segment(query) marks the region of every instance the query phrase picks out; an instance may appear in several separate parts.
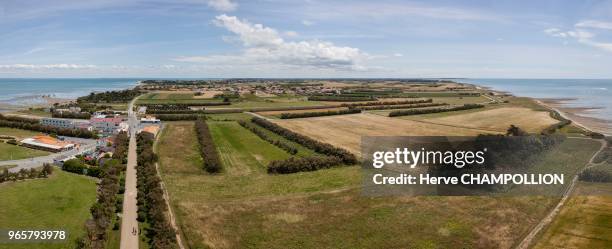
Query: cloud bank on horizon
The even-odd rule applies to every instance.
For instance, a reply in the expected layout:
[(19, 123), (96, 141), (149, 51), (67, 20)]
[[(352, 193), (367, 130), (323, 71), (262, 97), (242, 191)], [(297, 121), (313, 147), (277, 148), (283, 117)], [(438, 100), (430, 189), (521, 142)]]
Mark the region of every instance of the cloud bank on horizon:
[(364, 0), (319, 1), (315, 0), (294, 1), (178, 0), (160, 0), (153, 3), (143, 0), (101, 0), (87, 1), (63, 0), (48, 2), (7, 0), (0, 2), (0, 77), (270, 77), (465, 77), (612, 78), (608, 65), (612, 65), (612, 1), (585, 2), (571, 1), (477, 1), (460, 3), (453, 1), (411, 1), (385, 0), (373, 2)]

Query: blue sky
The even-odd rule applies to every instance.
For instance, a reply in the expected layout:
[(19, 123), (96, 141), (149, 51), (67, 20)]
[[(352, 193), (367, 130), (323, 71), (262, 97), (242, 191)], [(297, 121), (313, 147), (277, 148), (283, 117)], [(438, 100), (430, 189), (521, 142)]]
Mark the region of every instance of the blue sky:
[(255, 0), (249, 1), (225, 0), (172, 0), (140, 1), (118, 0), (88, 1), (2, 0), (0, 4), (0, 77), (494, 77), (527, 78), (612, 78), (612, 1), (384, 1)]

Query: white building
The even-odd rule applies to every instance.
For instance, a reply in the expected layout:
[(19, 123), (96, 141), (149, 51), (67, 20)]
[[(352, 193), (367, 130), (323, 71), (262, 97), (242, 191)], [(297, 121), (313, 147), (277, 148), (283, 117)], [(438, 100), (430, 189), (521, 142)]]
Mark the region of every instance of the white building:
[(140, 119), (140, 123), (145, 124), (158, 124), (162, 122), (158, 119), (152, 116), (147, 116)]
[(93, 130), (95, 130), (99, 132), (109, 134), (113, 134), (117, 133), (123, 129), (124, 128), (121, 124), (124, 120), (120, 117), (112, 117), (110, 118), (97, 116), (90, 119), (90, 122), (92, 126)]
[(65, 119), (61, 118), (43, 118), (40, 120), (40, 124), (45, 126), (49, 126), (58, 128), (73, 129), (79, 128), (80, 129), (89, 129), (89, 122), (84, 120)]

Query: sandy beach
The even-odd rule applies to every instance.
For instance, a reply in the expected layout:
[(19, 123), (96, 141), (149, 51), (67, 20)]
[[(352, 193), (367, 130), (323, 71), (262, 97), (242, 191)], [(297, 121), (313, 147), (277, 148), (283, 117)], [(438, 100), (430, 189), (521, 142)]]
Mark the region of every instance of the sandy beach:
[(590, 111), (599, 108), (585, 107), (568, 107), (567, 103), (574, 100), (572, 99), (537, 99), (537, 102), (544, 106), (555, 110), (561, 114), (564, 117), (572, 121), (574, 125), (581, 127), (588, 130), (604, 134), (609, 136), (612, 135), (612, 121), (596, 118), (585, 116), (584, 114)]

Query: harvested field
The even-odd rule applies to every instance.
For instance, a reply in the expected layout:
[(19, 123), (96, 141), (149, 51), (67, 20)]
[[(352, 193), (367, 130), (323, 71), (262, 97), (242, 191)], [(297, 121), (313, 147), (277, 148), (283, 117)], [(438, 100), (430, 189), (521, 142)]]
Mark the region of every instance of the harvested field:
[(501, 107), (503, 108), (498, 108), (474, 112), (427, 119), (425, 121), (437, 124), (444, 124), (460, 126), (469, 128), (482, 129), (503, 132), (512, 124), (516, 125), (529, 132), (538, 133), (543, 129), (560, 121), (551, 118), (548, 112), (535, 111), (527, 108), (519, 107)]
[(360, 154), (360, 144), (362, 136), (398, 136), (402, 135), (407, 136), (430, 135), (453, 135), (457, 136), (466, 135), (474, 135), (492, 132), (482, 130), (424, 123), (416, 121), (386, 117), (378, 115), (366, 113), (361, 114), (343, 115), (323, 117), (317, 117), (305, 119), (281, 120), (272, 121), (284, 127), (312, 138), (344, 148), (356, 154)]
[(218, 91), (210, 90), (212, 91), (205, 90), (207, 91), (202, 91), (202, 95), (194, 95), (193, 99), (210, 99), (214, 97), (214, 96), (219, 94), (223, 94), (223, 91)]

